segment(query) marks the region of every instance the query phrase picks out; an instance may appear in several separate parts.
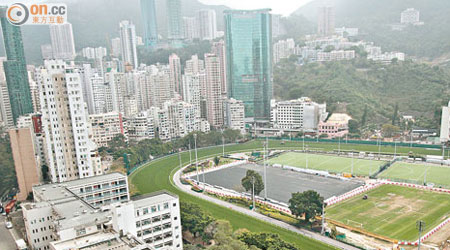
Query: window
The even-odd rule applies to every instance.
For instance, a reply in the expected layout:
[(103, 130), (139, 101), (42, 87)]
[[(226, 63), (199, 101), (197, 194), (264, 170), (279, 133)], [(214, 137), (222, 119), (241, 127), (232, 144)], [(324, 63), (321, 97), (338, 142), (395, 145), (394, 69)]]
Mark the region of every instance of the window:
[(148, 208), (144, 208), (143, 211), (144, 216), (146, 214), (148, 214)]
[(164, 209), (168, 209), (169, 207), (169, 202), (168, 204), (167, 202), (163, 204)]
[(152, 206), (151, 209), (152, 214), (154, 212), (156, 212), (156, 206)]

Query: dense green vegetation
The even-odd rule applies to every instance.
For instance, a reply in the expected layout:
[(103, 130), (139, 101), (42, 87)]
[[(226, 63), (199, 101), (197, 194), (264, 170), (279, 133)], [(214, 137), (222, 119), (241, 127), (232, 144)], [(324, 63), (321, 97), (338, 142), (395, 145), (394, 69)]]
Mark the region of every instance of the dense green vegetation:
[[(450, 51), (450, 26), (445, 24), (450, 23), (450, 15), (448, 15), (450, 7), (450, 1), (440, 0), (379, 0), (375, 1), (367, 0), (328, 0), (327, 4), (334, 5), (336, 14), (336, 27), (356, 27), (360, 29), (360, 37), (365, 40), (375, 42), (375, 44), (382, 47), (383, 51), (401, 51), (413, 56), (422, 57), (431, 59), (446, 54), (448, 59)], [(392, 31), (390, 24), (400, 23), (400, 12), (408, 8), (414, 8), (420, 11), (420, 18), (425, 24), (422, 26), (412, 26), (408, 27), (402, 31)], [(323, 5), (323, 1), (316, 0), (300, 8), (293, 13), (304, 16), (312, 23), (317, 24), (317, 7)]]
[(12, 188), (17, 186), (17, 182), (15, 172), (13, 159), (9, 139), (9, 135), (5, 136), (0, 136), (0, 175), (2, 178), (0, 182), (0, 196), (4, 194), (8, 190)]
[[(431, 128), (438, 128), (440, 123), (440, 114), (441, 106), (446, 104), (450, 98), (450, 73), (443, 69), (409, 61), (394, 63), (390, 65), (381, 65), (370, 62), (362, 58), (356, 60), (325, 63), (311, 63), (300, 67), (291, 61), (285, 60), (275, 66), (274, 73), (274, 95), (281, 99), (292, 99), (304, 96), (311, 97), (314, 101), (327, 103), (327, 110), (334, 111), (347, 111), (356, 121), (364, 121), (365, 125), (391, 123), (394, 115), (399, 118), (399, 114), (413, 115), (416, 120), (416, 126)], [(394, 117), (395, 124), (400, 120)], [(398, 104), (398, 109), (395, 113), (395, 108)]]
[(195, 41), (191, 44), (190, 44), (185, 47), (177, 49), (161, 49), (154, 51), (147, 50), (143, 47), (138, 47), (138, 58), (140, 58), (140, 63), (144, 63), (148, 65), (159, 63), (168, 64), (168, 61), (170, 54), (175, 53), (180, 57), (181, 64), (184, 65), (186, 60), (190, 60), (191, 56), (197, 54), (199, 59), (203, 59), (205, 53), (209, 53), (211, 48), (210, 42), (206, 40), (201, 41)]

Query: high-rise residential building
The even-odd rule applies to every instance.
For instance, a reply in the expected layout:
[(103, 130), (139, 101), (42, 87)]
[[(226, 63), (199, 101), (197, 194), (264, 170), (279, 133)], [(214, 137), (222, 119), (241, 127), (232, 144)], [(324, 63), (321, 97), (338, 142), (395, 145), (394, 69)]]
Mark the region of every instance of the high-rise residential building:
[(154, 119), (150, 112), (146, 111), (144, 111), (132, 117), (127, 118), (127, 125), (128, 137), (130, 141), (140, 141), (146, 139), (151, 139), (155, 138), (155, 128)]
[(36, 75), (37, 80), (40, 90), (40, 95), (42, 118), (42, 124), (45, 135), (45, 148), (47, 165), (49, 169), (50, 178), (52, 182), (62, 182), (92, 176), (95, 174), (93, 158), (96, 154), (94, 145), (89, 138), (88, 129), (88, 124), (85, 104), (82, 90), (80, 69), (70, 67), (60, 60), (46, 60), (43, 67), (38, 69)]
[(117, 58), (121, 56), (121, 39), (118, 37), (111, 39), (111, 44), (110, 55)]
[(205, 40), (212, 40), (216, 38), (217, 28), (216, 13), (214, 10), (210, 9), (204, 9), (206, 10), (201, 10), (197, 12), (198, 25), (199, 31), (200, 39)]
[(182, 81), (181, 64), (180, 58), (175, 54), (174, 53), (169, 56), (169, 65), (170, 69), (171, 85), (172, 91), (174, 91), (180, 94), (182, 93), (182, 88), (181, 90), (182, 85)]
[(295, 44), (294, 39), (290, 38), (285, 40), (280, 40), (273, 45), (273, 59), (275, 64), (279, 62), (282, 59), (286, 59), (290, 57), (290, 56), (294, 54), (295, 46)]
[(3, 62), (4, 71), (7, 85), (13, 121), (15, 123), (20, 116), (32, 113), (33, 111), (32, 99), (29, 87), (28, 76), (25, 59), (24, 50), (20, 26), (16, 26), (9, 23), (6, 16), (7, 6), (0, 6), (0, 19), (5, 49), (7, 60)]
[(125, 74), (121, 72), (117, 72), (116, 70), (112, 70), (106, 73), (105, 74), (105, 83), (111, 91), (111, 95), (109, 100), (111, 100), (107, 102), (112, 104), (110, 108), (108, 108), (108, 111), (115, 111), (124, 114), (124, 97), (126, 94), (125, 89), (126, 81)]
[(223, 126), (223, 113), (222, 94), (221, 85), (222, 87), (221, 77), (221, 73), (220, 69), (221, 63), (220, 58), (213, 54), (205, 54), (205, 61), (206, 83), (206, 97), (207, 119), (212, 127), (219, 128)]
[(168, 123), (169, 135), (170, 139), (179, 138), (186, 136), (189, 133), (193, 131), (198, 130), (198, 120), (196, 112), (194, 105), (179, 100), (173, 99), (166, 102), (165, 101), (163, 111), (167, 113), (167, 119)]
[(70, 60), (74, 59), (76, 55), (74, 39), (73, 32), (71, 23), (67, 23), (61, 24), (57, 24), (49, 25), (52, 50), (54, 59)]
[(191, 41), (195, 39), (199, 39), (200, 38), (199, 31), (199, 24), (197, 18), (193, 17), (183, 17), (183, 26), (184, 38)]
[(183, 29), (182, 25), (181, 6), (181, 0), (167, 0), (166, 3), (167, 18), (168, 32), (168, 36), (167, 36), (169, 40), (179, 40), (183, 39)]
[(94, 48), (90, 47), (87, 47), (82, 49), (82, 56), (89, 59), (100, 59), (100, 60), (107, 55), (107, 49), (103, 47), (98, 47)]
[(6, 61), (6, 58), (0, 58), (0, 115), (1, 125), (5, 128), (10, 128), (14, 126), (14, 123), (11, 108), (11, 104), (9, 98), (8, 88), (5, 75), (3, 62)]
[(45, 44), (41, 45), (41, 53), (42, 57), (44, 60), (48, 60), (53, 58), (53, 52), (52, 45), (50, 44)]
[(330, 36), (334, 34), (335, 30), (335, 10), (333, 6), (322, 6), (318, 8), (318, 34), (322, 36)]
[(416, 24), (420, 22), (420, 12), (417, 10), (413, 8), (409, 8), (401, 12), (401, 21), (399, 21), (403, 24)]
[(230, 10), (224, 11), (225, 19), (225, 37), (227, 65), (228, 97), (243, 101), (245, 108), (246, 117), (257, 119), (269, 120), (270, 114), (270, 101), (273, 93), (272, 84), (272, 47), (271, 18), (270, 9), (261, 9), (259, 10)]
[(162, 108), (165, 102), (171, 100), (174, 96), (174, 92), (173, 92), (171, 72), (169, 68), (163, 65), (157, 72), (149, 76), (150, 80), (150, 106)]
[(198, 74), (190, 73), (185, 73), (183, 76), (183, 100), (188, 103), (193, 104), (196, 110), (197, 117), (200, 118), (201, 114), (201, 95), (200, 90), (201, 82), (204, 78), (206, 81), (206, 75), (203, 73), (196, 73)]
[(119, 31), (120, 35), (121, 55), (123, 65), (122, 70), (126, 71), (125, 68), (128, 64), (134, 68), (138, 68), (138, 62), (136, 46), (136, 40), (135, 25), (131, 21), (127, 20), (120, 21), (120, 27)]
[(225, 44), (223, 40), (221, 40), (217, 42), (213, 42), (212, 46), (211, 47), (211, 53), (215, 54), (219, 59), (220, 61), (221, 86), (222, 94), (225, 96), (227, 92), (227, 75), (226, 66), (227, 68), (226, 61), (226, 53)]
[(41, 172), (37, 155), (35, 148), (35, 144), (33, 140), (33, 136), (32, 131), (30, 127), (21, 128), (10, 129), (9, 134), (12, 152), (19, 190), (16, 198), (20, 201), (26, 200), (28, 196), (32, 190), (32, 186), (40, 183), (40, 174)]
[(275, 38), (283, 34), (283, 30), (282, 25), (280, 21), (282, 16), (279, 14), (272, 14), (272, 37)]
[(245, 134), (245, 110), (243, 102), (230, 98), (232, 99), (227, 99), (223, 101), (224, 121), (224, 123), (225, 127), (236, 130), (240, 130), (241, 134)]
[(140, 2), (142, 22), (143, 22), (144, 37), (143, 41), (145, 46), (148, 48), (155, 48), (158, 42), (158, 33), (157, 22), (156, 9), (155, 0), (141, 0)]
[(202, 71), (204, 70), (204, 61), (200, 59), (199, 59), (197, 54), (191, 56), (191, 59), (187, 60), (186, 60), (185, 64), (184, 73), (187, 74), (197, 74)]
[(441, 143), (448, 143), (450, 140), (450, 100), (447, 106), (442, 107), (441, 125), (440, 130), (440, 139)]
[(127, 139), (127, 132), (124, 123), (123, 118), (121, 113), (115, 112), (111, 112), (109, 113), (97, 114), (89, 115), (89, 121), (92, 141), (96, 144), (97, 147), (107, 147), (109, 142), (118, 135), (122, 135)]

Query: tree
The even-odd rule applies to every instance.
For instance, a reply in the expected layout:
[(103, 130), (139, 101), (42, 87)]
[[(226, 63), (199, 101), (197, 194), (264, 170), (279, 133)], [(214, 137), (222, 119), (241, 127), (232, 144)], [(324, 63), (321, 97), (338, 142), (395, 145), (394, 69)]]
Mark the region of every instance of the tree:
[(181, 223), (184, 230), (187, 230), (197, 237), (202, 237), (203, 241), (207, 241), (212, 238), (204, 230), (208, 225), (214, 221), (214, 219), (211, 215), (206, 213), (201, 209), (199, 205), (193, 203), (181, 202), (180, 205)]
[(348, 123), (349, 133), (350, 133), (354, 134), (359, 133), (359, 128), (358, 130), (359, 125), (357, 120), (351, 119), (351, 120), (350, 119)]
[(215, 158), (214, 156), (214, 160), (215, 166), (218, 166), (220, 162), (220, 157), (216, 156)]
[(368, 109), (367, 111), (367, 105), (365, 105), (363, 113), (361, 120), (361, 126), (364, 126), (366, 124), (367, 118)]
[(384, 124), (382, 127), (382, 135), (385, 137), (389, 138), (394, 136), (400, 132), (400, 128), (397, 126), (389, 124)]
[(395, 125), (398, 118), (398, 103), (396, 103), (394, 109), (394, 111), (392, 119), (392, 125)]
[(292, 194), (292, 198), (289, 201), (289, 208), (292, 214), (297, 217), (304, 216), (306, 222), (310, 222), (310, 219), (318, 215), (322, 214), (323, 197), (320, 196), (320, 194), (313, 190), (309, 190), (302, 193), (298, 192)]
[(252, 190), (253, 188), (253, 182), (254, 184), (254, 194), (252, 192), (252, 197), (256, 196), (255, 195), (259, 195), (262, 190), (264, 190), (264, 183), (262, 178), (260, 174), (255, 171), (251, 170), (247, 170), (246, 175), (241, 181), (242, 186), (244, 187), (247, 192)]
[(245, 243), (249, 246), (254, 246), (260, 249), (265, 250), (298, 250), (295, 246), (291, 244), (286, 242), (280, 238), (278, 234), (266, 233), (255, 233), (244, 231), (236, 235), (237, 238)]

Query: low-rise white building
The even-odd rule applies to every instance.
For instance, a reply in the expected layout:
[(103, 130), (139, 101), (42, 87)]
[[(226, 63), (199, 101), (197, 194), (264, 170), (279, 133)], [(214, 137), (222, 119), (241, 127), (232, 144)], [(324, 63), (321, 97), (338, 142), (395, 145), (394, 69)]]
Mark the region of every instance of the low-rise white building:
[(446, 106), (442, 107), (441, 125), (440, 132), (440, 142), (443, 143), (447, 143), (450, 139), (450, 100), (448, 106)]
[(179, 201), (178, 197), (167, 192), (161, 192), (135, 197), (130, 200), (128, 190), (127, 176), (119, 173), (114, 173), (57, 184), (52, 184), (37, 186), (33, 188), (35, 202), (22, 204), (22, 208), (28, 241), (32, 249), (41, 250), (53, 249), (57, 250), (94, 248), (92, 249), (168, 249), (182, 249), (182, 242)]
[(271, 107), (271, 122), (273, 127), (279, 129), (290, 129), (313, 130), (317, 130), (318, 123), (326, 117), (326, 104), (319, 104), (314, 102), (309, 98), (303, 97), (298, 99), (286, 101), (281, 101), (277, 102), (274, 100), (272, 100)]
[(140, 141), (146, 139), (151, 139), (155, 138), (155, 127), (154, 120), (150, 112), (148, 111), (144, 111), (142, 112), (141, 112), (137, 115), (133, 117), (129, 118), (127, 118), (127, 126), (129, 139), (133, 141)]

